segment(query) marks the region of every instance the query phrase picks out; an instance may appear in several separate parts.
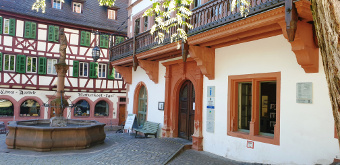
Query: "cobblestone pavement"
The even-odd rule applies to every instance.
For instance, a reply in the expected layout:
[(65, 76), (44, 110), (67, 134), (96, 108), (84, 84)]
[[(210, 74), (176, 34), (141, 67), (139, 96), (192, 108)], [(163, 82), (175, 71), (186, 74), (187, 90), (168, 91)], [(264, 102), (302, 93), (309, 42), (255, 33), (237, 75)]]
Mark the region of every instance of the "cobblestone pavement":
[[(109, 131), (105, 140), (105, 143), (96, 145), (87, 149), (81, 150), (54, 151), (48, 152), (38, 152), (26, 150), (8, 149), (5, 143), (6, 136), (4, 134), (0, 134), (0, 165), (18, 165), (16, 164), (25, 165), (66, 165), (70, 164), (75, 165), (112, 164), (122, 165), (139, 164), (161, 165), (169, 161), (177, 152), (183, 148), (185, 141), (186, 140), (166, 138), (134, 138), (134, 136), (127, 134), (119, 134)], [(237, 163), (215, 155), (205, 152), (200, 152), (192, 150), (186, 150), (172, 160), (167, 164), (196, 164), (194, 165), (203, 164), (229, 164), (233, 165)]]

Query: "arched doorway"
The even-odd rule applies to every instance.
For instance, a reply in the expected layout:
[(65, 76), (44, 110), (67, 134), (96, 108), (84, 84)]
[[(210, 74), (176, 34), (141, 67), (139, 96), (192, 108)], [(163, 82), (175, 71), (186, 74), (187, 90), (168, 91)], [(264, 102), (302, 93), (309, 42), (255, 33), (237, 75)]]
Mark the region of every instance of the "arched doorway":
[(179, 95), (179, 104), (178, 131), (178, 137), (190, 140), (192, 140), (192, 136), (194, 133), (194, 128), (195, 108), (195, 91), (193, 83), (191, 81), (187, 80), (188, 81), (185, 81), (181, 87)]

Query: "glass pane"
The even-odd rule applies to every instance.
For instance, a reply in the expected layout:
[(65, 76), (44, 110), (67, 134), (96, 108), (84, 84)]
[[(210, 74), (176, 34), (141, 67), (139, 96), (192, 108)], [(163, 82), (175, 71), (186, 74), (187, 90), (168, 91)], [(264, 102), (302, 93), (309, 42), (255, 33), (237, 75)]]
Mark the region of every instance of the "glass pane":
[(86, 63), (84, 63), (84, 76), (87, 76), (88, 68), (88, 64)]
[(47, 73), (50, 74), (52, 73), (52, 66), (53, 68), (52, 63), (52, 59), (48, 59), (47, 62)]
[(2, 117), (13, 116), (14, 114), (14, 107), (12, 102), (8, 100), (4, 99), (0, 99), (0, 117)]
[(36, 72), (37, 58), (32, 58), (32, 72)]
[(84, 63), (80, 63), (79, 68), (79, 76), (83, 76), (83, 67)]
[(106, 101), (99, 101), (95, 106), (95, 116), (108, 116), (109, 114), (109, 106)]
[(239, 83), (238, 86), (238, 129), (249, 131), (250, 121), (251, 121), (252, 105), (252, 83), (250, 82), (246, 82), (242, 83)]
[(74, 110), (74, 116), (89, 116), (90, 114), (90, 107), (88, 102), (84, 100), (81, 100), (77, 102), (75, 107)]
[(5, 63), (4, 67), (5, 69), (3, 70), (9, 70), (9, 64), (10, 62), (9, 55), (5, 55), (5, 60), (4, 65)]
[(52, 68), (53, 74), (57, 74), (56, 70), (54, 65), (58, 62), (57, 61), (56, 59), (53, 59), (53, 63)]
[(270, 135), (273, 136), (274, 132), (274, 127), (276, 123), (276, 82), (274, 81), (272, 82), (261, 82), (260, 85), (260, 115), (259, 113), (260, 119), (260, 132), (270, 136)]
[(138, 110), (138, 125), (141, 126), (144, 124), (147, 108), (147, 99), (146, 88), (143, 86), (142, 86), (139, 93), (139, 97)]
[(32, 57), (27, 57), (27, 72), (31, 72), (32, 63), (31, 58)]
[(4, 34), (9, 34), (9, 19), (5, 19), (4, 22)]
[(33, 100), (29, 99), (31, 100), (27, 100), (22, 103), (20, 107), (20, 116), (40, 116), (40, 105), (37, 101)]

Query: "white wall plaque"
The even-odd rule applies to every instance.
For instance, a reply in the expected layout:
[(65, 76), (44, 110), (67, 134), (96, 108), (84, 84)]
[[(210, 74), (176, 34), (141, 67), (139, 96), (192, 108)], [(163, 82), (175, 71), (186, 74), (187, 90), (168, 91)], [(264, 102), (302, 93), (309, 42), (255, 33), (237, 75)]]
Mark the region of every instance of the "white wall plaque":
[(305, 103), (312, 104), (313, 102), (313, 86), (312, 82), (304, 82), (300, 83), (297, 83), (296, 86), (296, 102), (299, 103)]
[(215, 111), (216, 110), (211, 109), (207, 109), (207, 120), (211, 120), (213, 122), (214, 121)]
[(207, 97), (215, 97), (215, 86), (207, 86)]
[(214, 121), (207, 121), (206, 131), (212, 133), (214, 133)]

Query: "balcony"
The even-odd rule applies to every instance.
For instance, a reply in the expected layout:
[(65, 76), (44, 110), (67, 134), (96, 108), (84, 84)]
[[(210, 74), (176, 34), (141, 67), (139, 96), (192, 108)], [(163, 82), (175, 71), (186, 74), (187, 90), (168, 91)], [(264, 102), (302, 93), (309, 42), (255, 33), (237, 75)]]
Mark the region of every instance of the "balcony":
[[(230, 10), (231, 6), (231, 0), (212, 0), (196, 8), (192, 9), (193, 14), (192, 15), (190, 21), (193, 27), (188, 33), (188, 37), (194, 36), (213, 29), (244, 19), (241, 15), (238, 7), (233, 12)], [(111, 61), (114, 61), (128, 57), (133, 55), (135, 49), (135, 54), (137, 54), (161, 47), (165, 45), (170, 44), (170, 37), (173, 33), (175, 29), (171, 29), (170, 33), (166, 34), (164, 42), (160, 44), (154, 40), (156, 36), (155, 33), (152, 35), (150, 34), (150, 30), (142, 33), (136, 36), (127, 40), (120, 44), (116, 45), (111, 48), (112, 52)], [(273, 9), (283, 6), (285, 2), (284, 0), (250, 0), (250, 10), (247, 17), (250, 17), (264, 12)]]

